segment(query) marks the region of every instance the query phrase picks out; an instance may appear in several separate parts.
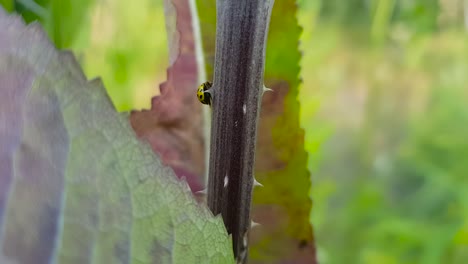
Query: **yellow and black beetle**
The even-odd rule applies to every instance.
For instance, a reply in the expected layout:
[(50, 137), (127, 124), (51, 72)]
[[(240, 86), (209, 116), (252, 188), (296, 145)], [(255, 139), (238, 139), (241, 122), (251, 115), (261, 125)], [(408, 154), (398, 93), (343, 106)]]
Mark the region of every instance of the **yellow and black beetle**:
[(197, 97), (199, 101), (203, 104), (206, 104), (211, 106), (211, 94), (208, 90), (212, 87), (212, 83), (210, 82), (205, 82), (198, 87), (197, 92)]

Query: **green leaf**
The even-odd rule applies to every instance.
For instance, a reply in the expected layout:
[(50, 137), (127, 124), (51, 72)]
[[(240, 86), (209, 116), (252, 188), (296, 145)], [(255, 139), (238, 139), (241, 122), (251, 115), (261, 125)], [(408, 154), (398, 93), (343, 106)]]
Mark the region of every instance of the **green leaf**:
[(14, 3), (14, 11), (22, 16), (24, 20), (28, 23), (35, 21), (45, 21), (48, 16), (48, 11), (46, 7), (49, 4), (50, 0), (15, 0)]
[(164, 167), (148, 145), (138, 140), (130, 126), (128, 116), (116, 112), (99, 80), (88, 82), (71, 54), (57, 51), (50, 43), (42, 30), (36, 23), (26, 27), (18, 17), (8, 16), (0, 8), (0, 129), (0, 232), (0, 263), (11, 263), (113, 263), (233, 263), (232, 246), (221, 219), (213, 217), (207, 208), (198, 204), (193, 198), (186, 183), (178, 180), (170, 169)]
[(423, 33), (432, 32), (438, 28), (438, 21), (440, 22), (441, 18), (440, 18), (442, 11), (440, 7), (440, 1), (434, 0), (416, 0), (414, 1), (400, 1), (400, 6), (399, 11), (397, 15), (397, 19), (402, 22), (406, 25), (412, 30), (417, 33)]
[(54, 41), (55, 45), (59, 48), (70, 48), (72, 45), (83, 22), (87, 20), (89, 8), (94, 1), (95, 0), (51, 0), (49, 8), (50, 10), (50, 16), (46, 24), (48, 26), (48, 30)]
[(253, 220), (265, 226), (258, 229), (259, 238), (257, 242), (252, 245), (251, 254), (253, 259), (275, 263), (291, 262), (296, 263), (315, 263), (315, 249), (310, 220), (311, 202), (309, 194), (311, 186), (311, 177), (307, 167), (307, 154), (304, 147), (304, 132), (300, 125), (300, 106), (297, 98), (300, 84), (299, 76), (301, 55), (298, 48), (301, 31), (296, 18), (297, 8), (295, 1), (276, 1), (273, 9), (267, 46), (265, 74), (265, 85), (273, 90), (264, 94), (259, 129), (259, 141), (257, 146), (256, 179), (265, 186), (255, 190), (253, 201), (254, 205)]
[(14, 1), (12, 0), (0, 0), (0, 4), (6, 11), (11, 12), (14, 10)]
[[(58, 48), (71, 48), (76, 38), (80, 35), (84, 24), (88, 21), (90, 7), (94, 2), (94, 0), (18, 0), (13, 6), (15, 11), (20, 14), (28, 23), (35, 21), (40, 21)], [(7, 7), (7, 11), (14, 11), (8, 9)]]

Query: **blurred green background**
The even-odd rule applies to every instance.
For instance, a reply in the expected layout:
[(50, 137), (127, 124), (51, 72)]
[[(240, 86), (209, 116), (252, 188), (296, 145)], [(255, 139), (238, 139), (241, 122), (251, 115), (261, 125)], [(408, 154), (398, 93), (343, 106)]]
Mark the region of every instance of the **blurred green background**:
[(327, 0), (321, 1), (301, 0), (299, 19), (304, 29), (301, 47), (304, 52), (302, 67), (303, 84), (300, 98), (302, 105), (302, 122), (305, 132), (313, 183), (312, 195), (314, 204), (312, 218), (321, 263), (425, 263), (468, 263), (468, 16), (468, 1), (448, 0)]
[[(303, 52), (302, 73), (303, 82), (300, 93), (302, 126), (306, 131), (306, 145), (313, 184), (311, 194), (314, 204), (311, 218), (315, 231), (319, 260), (323, 264), (361, 263), (365, 264), (420, 263), (468, 263), (468, 0), (299, 0), (298, 20), (304, 29), (300, 46)], [(151, 97), (159, 93), (158, 85), (165, 80), (168, 57), (163, 2), (158, 0), (82, 0), (0, 0), (6, 9), (20, 11), (27, 21), (40, 19), (57, 46), (73, 50), (89, 78), (101, 75), (116, 107), (122, 111), (149, 107)]]

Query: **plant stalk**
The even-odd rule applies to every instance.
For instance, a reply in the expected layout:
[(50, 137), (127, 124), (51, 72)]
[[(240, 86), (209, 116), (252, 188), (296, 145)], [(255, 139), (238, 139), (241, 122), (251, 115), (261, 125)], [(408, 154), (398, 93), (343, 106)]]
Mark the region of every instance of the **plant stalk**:
[(214, 75), (213, 86), (210, 90), (212, 97), (212, 122), (208, 190), (208, 206), (215, 215), (221, 214), (228, 232), (232, 235), (234, 254), (238, 263), (246, 263), (248, 255), (248, 236), (251, 223), (250, 214), (252, 191), (254, 184), (254, 167), (257, 126), (264, 87), (263, 83), (266, 41), (273, 0), (217, 0), (217, 25)]

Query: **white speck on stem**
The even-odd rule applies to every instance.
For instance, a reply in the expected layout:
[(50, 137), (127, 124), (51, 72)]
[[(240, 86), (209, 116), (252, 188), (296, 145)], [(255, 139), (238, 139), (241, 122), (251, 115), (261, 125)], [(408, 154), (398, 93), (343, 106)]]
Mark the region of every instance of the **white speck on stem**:
[(228, 184), (229, 181), (228, 176), (227, 174), (224, 178), (224, 188), (226, 188)]
[(245, 116), (247, 109), (245, 103), (243, 106), (243, 113)]

